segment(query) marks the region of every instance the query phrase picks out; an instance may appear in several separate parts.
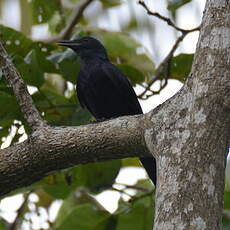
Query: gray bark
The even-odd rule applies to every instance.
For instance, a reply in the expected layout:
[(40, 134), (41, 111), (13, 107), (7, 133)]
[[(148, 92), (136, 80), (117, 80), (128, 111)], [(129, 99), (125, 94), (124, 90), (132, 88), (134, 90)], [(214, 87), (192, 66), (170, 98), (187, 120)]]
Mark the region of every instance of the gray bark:
[(230, 116), (230, 45), (230, 10), (229, 1), (221, 0), (217, 1), (213, 0), (208, 0), (206, 6), (201, 30), (193, 65), (192, 71), (185, 85), (180, 92), (169, 101), (164, 104), (159, 112), (152, 114), (152, 122), (158, 126), (148, 132), (152, 133), (152, 138), (149, 142), (153, 154), (157, 156), (158, 164), (158, 182), (156, 196), (156, 206), (155, 225), (154, 229), (160, 230), (175, 229), (221, 229), (221, 222), (223, 203), (224, 177), (224, 168), (225, 155), (228, 150), (229, 136), (230, 132), (229, 128)]
[(133, 116), (131, 117), (125, 117), (112, 120), (106, 122), (75, 127), (56, 127), (44, 126), (38, 127), (26, 141), (8, 148), (0, 150), (0, 195), (3, 195), (17, 188), (23, 187), (35, 182), (45, 176), (55, 171), (77, 165), (91, 162), (95, 162), (128, 157), (151, 155), (146, 147), (143, 132), (147, 122), (144, 116)]
[(40, 126), (44, 126), (46, 123), (41, 117), (38, 111), (34, 105), (31, 97), (23, 80), (20, 76), (14, 65), (12, 63), (9, 57), (2, 44), (0, 42), (0, 65), (3, 73), (10, 86), (12, 87), (17, 100), (25, 119), (33, 130)]
[[(27, 141), (0, 151), (0, 194), (5, 194), (15, 189), (32, 183), (53, 171), (79, 164), (119, 158), (154, 155), (157, 159), (158, 165), (158, 181), (156, 193), (156, 209), (154, 229), (160, 230), (175, 229), (220, 229), (223, 204), (224, 176), (224, 165), (230, 134), (230, 67), (230, 5), (228, 0), (207, 0), (199, 39), (191, 73), (183, 88), (172, 98), (154, 110), (145, 115), (125, 117), (100, 123), (77, 127), (51, 127), (40, 121), (40, 117), (33, 118), (33, 114), (28, 113), (19, 102), (28, 122), (36, 128)], [(15, 73), (10, 73), (8, 78), (15, 78)], [(16, 97), (20, 96), (15, 92)]]

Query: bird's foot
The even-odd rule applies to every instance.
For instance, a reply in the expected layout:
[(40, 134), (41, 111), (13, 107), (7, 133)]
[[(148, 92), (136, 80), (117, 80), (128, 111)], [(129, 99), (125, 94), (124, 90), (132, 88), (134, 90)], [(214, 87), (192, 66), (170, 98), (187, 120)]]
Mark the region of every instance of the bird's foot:
[(105, 118), (101, 118), (96, 120), (90, 121), (91, 124), (102, 122), (107, 120), (109, 120)]

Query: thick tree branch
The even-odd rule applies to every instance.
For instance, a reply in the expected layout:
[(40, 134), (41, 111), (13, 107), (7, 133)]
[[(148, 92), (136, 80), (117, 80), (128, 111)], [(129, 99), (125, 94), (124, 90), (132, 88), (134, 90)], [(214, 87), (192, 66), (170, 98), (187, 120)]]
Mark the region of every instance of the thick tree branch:
[(84, 11), (93, 0), (83, 0), (79, 2), (75, 9), (74, 9), (69, 21), (64, 29), (57, 35), (53, 37), (49, 38), (45, 40), (44, 41), (44, 42), (53, 43), (63, 39), (69, 39), (70, 35), (71, 35), (72, 31), (77, 23), (78, 23), (82, 16)]
[(76, 127), (43, 127), (37, 130), (24, 142), (8, 148), (0, 150), (0, 195), (3, 195), (17, 188), (23, 187), (35, 182), (46, 175), (58, 170), (74, 166), (80, 164), (84, 164), (88, 163), (128, 157), (137, 157), (150, 154), (146, 147), (143, 133), (145, 129), (145, 127), (149, 125), (145, 115), (138, 115), (140, 116), (125, 117), (105, 122)]
[(43, 126), (46, 124), (41, 117), (38, 111), (34, 105), (31, 97), (23, 80), (20, 76), (20, 75), (12, 63), (9, 56), (8, 55), (0, 41), (0, 67), (6, 79), (10, 85), (12, 87), (17, 100), (20, 106), (25, 119), (27, 121), (31, 128), (36, 128), (39, 126)]

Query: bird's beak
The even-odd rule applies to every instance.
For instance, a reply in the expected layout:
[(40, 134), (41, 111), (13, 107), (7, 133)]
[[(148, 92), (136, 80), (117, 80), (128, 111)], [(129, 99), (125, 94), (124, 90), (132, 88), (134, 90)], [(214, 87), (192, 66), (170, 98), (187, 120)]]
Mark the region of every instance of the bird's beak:
[(61, 40), (56, 43), (56, 44), (60, 46), (63, 46), (71, 48), (74, 46), (74, 47), (79, 46), (80, 46), (80, 42), (79, 44), (78, 42), (73, 40), (74, 41), (70, 40)]

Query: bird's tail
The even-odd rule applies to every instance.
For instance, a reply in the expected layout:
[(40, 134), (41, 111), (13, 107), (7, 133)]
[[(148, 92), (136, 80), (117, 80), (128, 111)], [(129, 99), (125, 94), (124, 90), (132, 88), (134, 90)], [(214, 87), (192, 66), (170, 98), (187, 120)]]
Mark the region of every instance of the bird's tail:
[(140, 160), (148, 175), (156, 187), (157, 180), (157, 176), (156, 163), (156, 159), (153, 157), (143, 157), (145, 158), (140, 158)]

